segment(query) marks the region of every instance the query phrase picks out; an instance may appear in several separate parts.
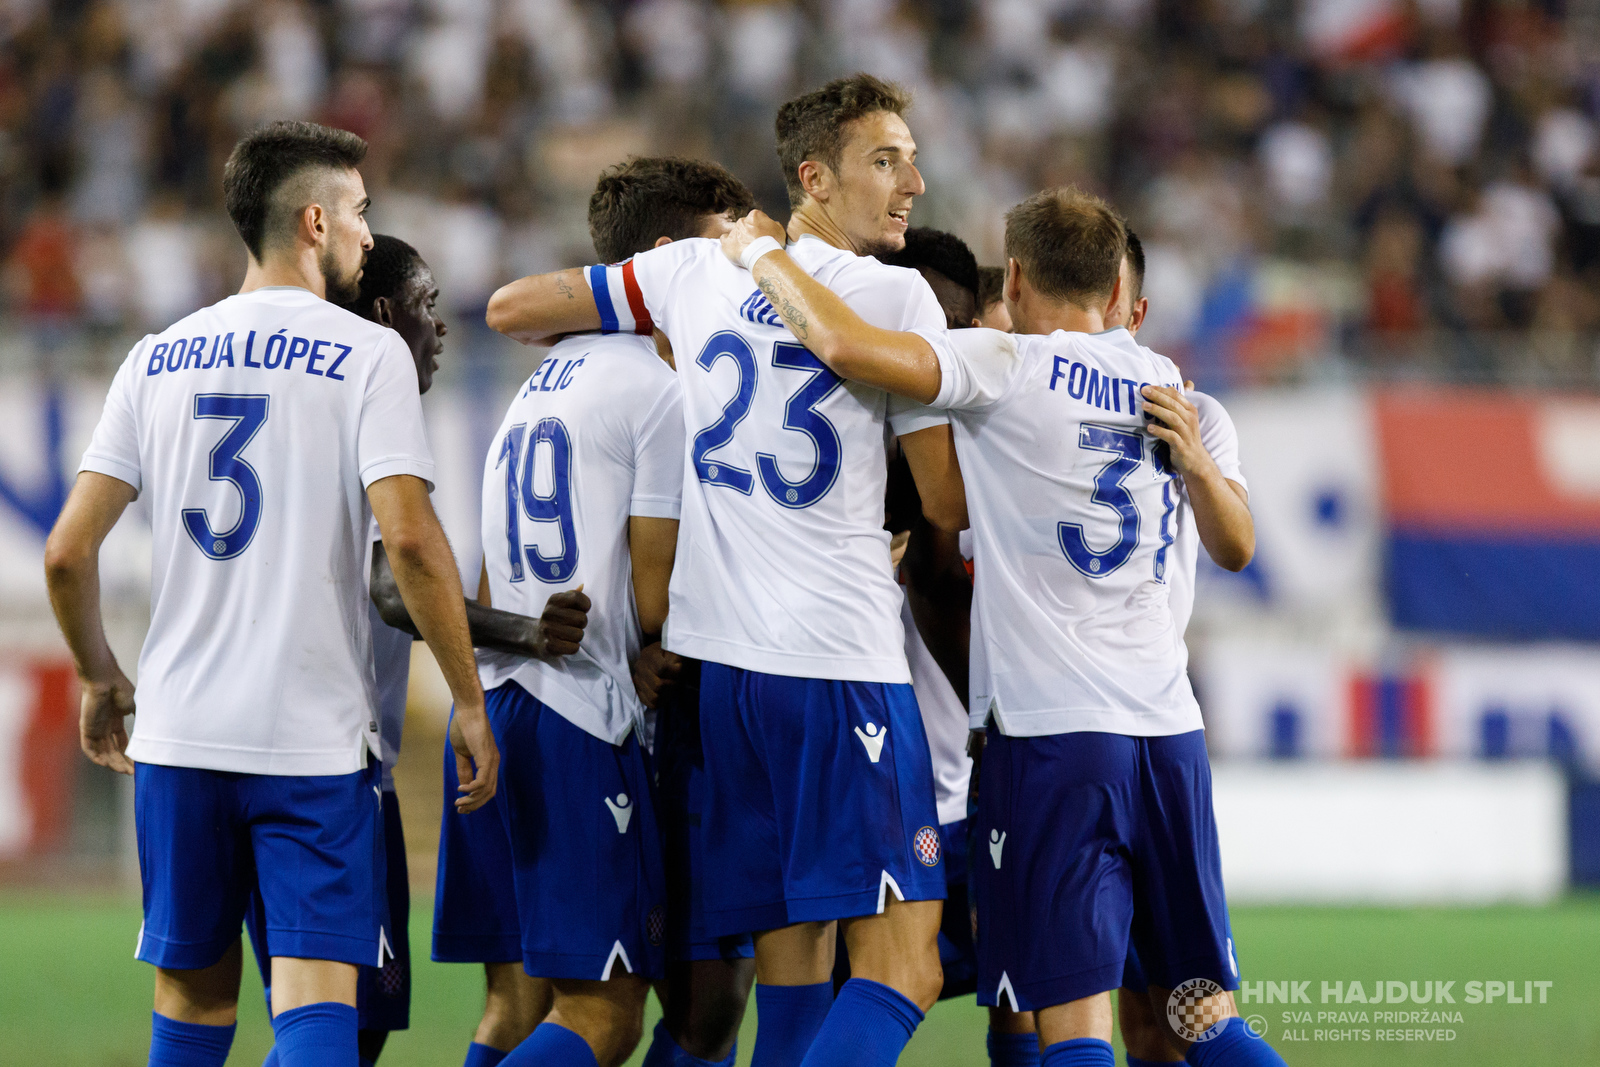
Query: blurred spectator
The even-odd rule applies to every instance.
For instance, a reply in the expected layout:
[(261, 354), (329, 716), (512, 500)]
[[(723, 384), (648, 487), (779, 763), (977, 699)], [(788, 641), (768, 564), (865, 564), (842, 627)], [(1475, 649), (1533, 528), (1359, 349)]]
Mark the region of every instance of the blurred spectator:
[(908, 83), (917, 100), (908, 117), (928, 186), (915, 217), (963, 236), (987, 263), (1001, 262), (1004, 211), (1044, 183), (1075, 182), (1111, 197), (1148, 241), (1149, 338), (1226, 382), (1316, 372), (1317, 361), (1351, 358), (1369, 373), (1554, 374), (1600, 387), (1600, 175), (1600, 91), (1592, 4), (1402, 0), (1164, 2), (1160, 0), (267, 0), (84, 0), (65, 4), (11, 4), (0, 19), (0, 254), (7, 265), (11, 314), (56, 338), (97, 338), (109, 366), (133, 332), (166, 324), (235, 285), (243, 264), (220, 204), (220, 171), (230, 146), (249, 125), (278, 116), (310, 117), (351, 129), (372, 142), (365, 169), (376, 225), (411, 239), (434, 262), (462, 328), (463, 355), (510, 352), (471, 325), (488, 294), (510, 275), (589, 258), (582, 206), (598, 170), (630, 154), (670, 152), (722, 159), (780, 216), (786, 199), (771, 144), (774, 105), (798, 91), (860, 68)]

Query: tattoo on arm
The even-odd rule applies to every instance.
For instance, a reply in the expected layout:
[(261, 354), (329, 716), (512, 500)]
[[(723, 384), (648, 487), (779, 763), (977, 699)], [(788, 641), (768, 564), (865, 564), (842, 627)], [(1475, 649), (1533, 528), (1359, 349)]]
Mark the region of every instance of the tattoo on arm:
[(799, 339), (807, 341), (809, 330), (808, 321), (801, 311), (786, 298), (779, 295), (777, 286), (768, 278), (758, 278), (758, 286), (781, 316), (789, 325)]
[(556, 289), (570, 300), (576, 299), (576, 295), (574, 289), (567, 281), (564, 275), (558, 275), (556, 281)]

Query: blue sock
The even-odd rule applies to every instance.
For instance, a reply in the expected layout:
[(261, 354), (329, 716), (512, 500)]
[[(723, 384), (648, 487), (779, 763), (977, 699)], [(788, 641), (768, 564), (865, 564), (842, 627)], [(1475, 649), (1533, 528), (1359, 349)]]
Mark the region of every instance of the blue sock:
[(833, 1002), (833, 986), (831, 980), (813, 985), (779, 986), (759, 984), (755, 986), (758, 1026), (751, 1067), (798, 1067), (828, 1015)]
[(1285, 1062), (1264, 1040), (1253, 1033), (1241, 1018), (1234, 1016), (1227, 1019), (1216, 1036), (1191, 1044), (1187, 1054), (1187, 1062), (1195, 1067), (1284, 1067)]
[(507, 1053), (489, 1045), (473, 1042), (469, 1047), (463, 1067), (497, 1067), (506, 1058)]
[(217, 1026), (181, 1022), (153, 1012), (149, 1063), (150, 1067), (224, 1067), (237, 1025)]
[[(1138, 1058), (1128, 1054), (1126, 1057), (1127, 1063), (1127, 1067), (1175, 1067), (1174, 1061), (1154, 1061)], [(1187, 1061), (1175, 1061), (1179, 1064)]]
[(1037, 1034), (1014, 1034), (1000, 1033), (992, 1030), (988, 1032), (987, 1045), (991, 1067), (1039, 1067), (1041, 1060), (1039, 1041)]
[(802, 1062), (805, 1067), (894, 1067), (912, 1034), (925, 1015), (913, 1002), (891, 987), (867, 979), (853, 978), (845, 983)]
[(275, 1034), (275, 1049), (281, 1067), (346, 1067), (359, 1059), (357, 1040), (358, 1018), (356, 1007), (335, 1002), (318, 1002), (278, 1013), (272, 1023)]
[(274, 1045), (268, 1052), (262, 1063), (262, 1067), (280, 1067), (276, 1045)]
[(672, 1036), (664, 1021), (658, 1021), (654, 1029), (652, 1042), (640, 1067), (734, 1067), (737, 1054), (737, 1040), (726, 1059), (714, 1062), (695, 1057), (680, 1047)]
[(1043, 1050), (1041, 1061), (1042, 1067), (1115, 1067), (1114, 1052), (1109, 1042), (1093, 1038), (1079, 1038), (1052, 1044)]
[(537, 1026), (531, 1035), (522, 1042), (501, 1061), (504, 1067), (598, 1067), (597, 1058), (585, 1039), (573, 1031), (554, 1023), (544, 1022)]

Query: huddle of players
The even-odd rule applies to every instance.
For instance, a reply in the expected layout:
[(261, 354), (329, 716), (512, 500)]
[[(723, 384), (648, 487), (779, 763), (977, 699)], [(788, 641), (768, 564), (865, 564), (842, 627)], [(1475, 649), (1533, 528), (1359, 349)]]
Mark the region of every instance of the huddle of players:
[[(941, 951), (954, 962), (966, 916), (941, 916), (953, 856), (965, 851), (911, 686), (918, 617), (952, 679), (968, 670), (938, 621), (952, 583), (914, 579), (953, 574), (951, 551), (971, 512), (976, 572), (970, 691), (988, 742), (976, 849), (979, 1002), (995, 1007), (994, 1063), (1110, 1063), (1109, 988), (1135, 984), (1137, 945), (1155, 1005), (1187, 978), (1215, 983), (1196, 1009), (1224, 1020), (1191, 1046), (1190, 1063), (1281, 1063), (1231, 1016), (1237, 975), (1226, 925), (1199, 717), (1184, 674), (1177, 573), (1190, 527), (1213, 554), (1235, 555), (1249, 524), (1235, 463), (1224, 478), (1174, 366), (1111, 327), (1137, 327), (1143, 301), (1122, 299), (1137, 261), (1120, 220), (1093, 197), (1057, 189), (1029, 199), (1009, 216), (1003, 304), (1022, 336), (949, 328), (992, 315), (966, 280), (906, 256), (949, 288), (944, 308), (922, 275), (876, 261), (904, 249), (910, 201), (923, 190), (899, 89), (858, 74), (786, 104), (778, 116), (779, 150), (795, 211), (785, 236), (720, 167), (683, 161), (634, 161), (604, 176), (590, 212), (601, 265), (513, 282), (490, 303), (490, 325), (526, 342), (563, 336), (515, 398), (485, 460), (482, 575), (476, 604), (450, 606), (424, 481), (432, 473), (414, 406), (372, 403), (395, 380), (396, 345), (363, 333), (350, 345), (261, 325), (261, 360), (318, 375), (318, 352), (366, 355), (363, 404), (332, 422), (359, 426), (320, 453), (339, 456), (361, 549), (372, 543), (372, 603), (385, 621), (429, 639), (456, 697), (440, 863), (433, 955), (486, 964), (489, 1000), (467, 1063), (620, 1064), (635, 1047), (650, 982), (666, 1007), (647, 1064), (728, 1063), (753, 976), (760, 1015), (755, 1064), (891, 1064), (943, 987)], [(402, 907), (367, 901), (378, 965), (354, 975), (298, 967), (304, 961), (366, 962), (365, 937), (298, 939), (287, 901), (338, 895), (367, 847), (366, 891), (382, 870), (383, 789), (368, 769), (231, 766), (169, 746), (140, 718), (133, 733), (147, 910), (138, 955), (159, 965), (151, 1063), (221, 1063), (237, 993), (237, 904), (268, 968), (280, 1064), (343, 1063), (359, 1000), (364, 1060), (403, 1022)], [(441, 335), (425, 265), (402, 243), (365, 237), (357, 153), (345, 146), (276, 175), (299, 207), (279, 270), (241, 221), (253, 261), (242, 299), (278, 304), (284, 281), (334, 299), (356, 221), (372, 275), (341, 301), (406, 337), (418, 387), (427, 388)], [(85, 680), (84, 747), (101, 762), (121, 766), (131, 689), (91, 630), (81, 562), (137, 490), (150, 452), (142, 394), (167, 381), (184, 322), (130, 354), (82, 470), (124, 483), (69, 505), (49, 560), (53, 599)], [(262, 834), (243, 846), (250, 862), (215, 880), (219, 905), (180, 892), (178, 870), (216, 847), (172, 810), (199, 791), (233, 830), (333, 807), (323, 796), (290, 796), (262, 820), (257, 796), (218, 795), (215, 772), (238, 773), (271, 794), (285, 775), (330, 774), (381, 802), (346, 851), (298, 841), (336, 874), (325, 887), (270, 883)], [(203, 509), (179, 508), (193, 473), (160, 463), (156, 550), (217, 563), (244, 557), (261, 522), (261, 484), (240, 454), (285, 399), (189, 392), (166, 417), (189, 464), (200, 419), (237, 419), (200, 474), (238, 488), (239, 523), (216, 537)], [(901, 593), (887, 565), (885, 419), (921, 497)], [(152, 631), (193, 654), (204, 616), (156, 625), (173, 594), (157, 570)], [(199, 579), (196, 610), (268, 593)], [(245, 333), (222, 302), (209, 356)], [(1163, 1030), (1124, 993), (1124, 1019), (1158, 1044)], [(145, 646), (141, 684), (182, 660)], [(460, 669), (467, 624), (487, 698)], [(370, 622), (372, 656), (405, 642)], [(357, 726), (357, 753), (379, 749), (374, 721)], [(381, 410), (397, 444), (363, 439)], [(836, 927), (851, 975), (835, 992)], [(207, 780), (166, 783), (159, 771), (210, 771)], [(207, 937), (176, 937), (195, 911)], [(281, 660), (305, 655), (305, 641), (286, 637)], [(347, 485), (366, 486), (372, 524)], [(924, 672), (919, 696), (947, 682)], [(146, 796), (172, 801), (146, 818)], [(338, 909), (309, 907), (327, 927)]]

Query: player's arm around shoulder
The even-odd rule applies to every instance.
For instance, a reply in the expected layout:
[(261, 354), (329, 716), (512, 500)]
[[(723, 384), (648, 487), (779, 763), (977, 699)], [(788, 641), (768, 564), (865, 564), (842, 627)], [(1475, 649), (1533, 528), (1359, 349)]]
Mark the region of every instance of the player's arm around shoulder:
[(757, 285), (794, 335), (834, 372), (845, 378), (927, 404), (939, 395), (940, 364), (930, 342), (915, 332), (882, 329), (866, 322), (837, 295), (807, 274), (782, 248), (783, 228), (760, 211), (752, 211), (721, 238), (723, 253), (751, 272)]
[[(1149, 424), (1150, 433), (1168, 444), (1173, 465), (1182, 477), (1195, 516), (1197, 532), (1211, 559), (1226, 570), (1239, 571), (1249, 564), (1255, 549), (1254, 526), (1243, 484), (1225, 476), (1205, 438), (1217, 438), (1216, 432), (1206, 433), (1199, 407), (1179, 390), (1166, 386), (1147, 386), (1142, 390), (1144, 410), (1153, 417)], [(1203, 401), (1220, 410), (1220, 404), (1207, 396)]]
[(487, 307), (486, 322), (491, 328), (523, 344), (546, 342), (565, 334), (597, 331), (602, 328), (602, 319), (593, 294), (583, 275), (582, 269), (575, 268), (521, 278), (502, 287), (493, 294)]

